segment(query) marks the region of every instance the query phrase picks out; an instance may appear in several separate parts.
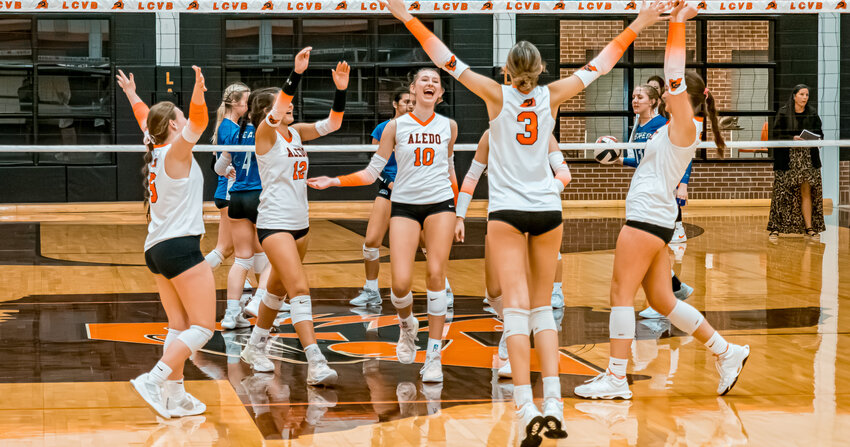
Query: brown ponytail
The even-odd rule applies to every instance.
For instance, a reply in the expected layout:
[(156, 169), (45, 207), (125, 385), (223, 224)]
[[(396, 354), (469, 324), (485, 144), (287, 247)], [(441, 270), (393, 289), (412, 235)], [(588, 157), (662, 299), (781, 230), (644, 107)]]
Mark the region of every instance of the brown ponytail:
[(150, 183), (149, 185), (150, 165), (153, 160), (153, 152), (155, 145), (163, 144), (170, 139), (170, 122), (176, 119), (176, 107), (172, 102), (164, 101), (156, 104), (150, 108), (146, 122), (149, 141), (145, 141), (147, 149), (143, 157), (144, 164), (141, 172), (143, 177), (144, 199), (144, 206), (147, 222), (150, 222)]
[(256, 130), (271, 110), (281, 89), (276, 87), (269, 87), (252, 91), (249, 97), (248, 102), (249, 109), (248, 118)]
[(693, 71), (687, 71), (686, 74), (687, 93), (694, 110), (695, 117), (707, 118), (711, 125), (714, 141), (717, 147), (717, 153), (719, 158), (724, 158), (724, 151), (727, 147), (720, 128), (716, 107), (716, 101), (711, 92), (707, 89), (704, 81), (700, 75)]
[(539, 51), (536, 46), (527, 41), (520, 41), (515, 44), (509, 52), (505, 67), (505, 71), (510, 75), (512, 84), (520, 90), (528, 92), (537, 86), (540, 74), (545, 70), (545, 64)]
[(146, 222), (150, 223), (151, 219), (150, 214), (150, 194), (149, 183), (150, 165), (153, 160), (153, 150), (154, 148), (152, 143), (148, 143), (146, 146), (146, 151), (143, 160), (144, 163), (142, 168), (144, 203), (144, 209), (146, 217)]

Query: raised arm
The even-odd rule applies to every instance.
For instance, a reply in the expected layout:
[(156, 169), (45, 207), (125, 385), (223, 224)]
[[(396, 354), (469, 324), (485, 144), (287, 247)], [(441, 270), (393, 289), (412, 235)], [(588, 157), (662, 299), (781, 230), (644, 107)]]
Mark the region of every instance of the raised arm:
[(140, 128), (143, 132), (147, 130), (146, 122), (149, 111), (148, 107), (136, 93), (136, 87), (133, 73), (130, 73), (129, 78), (123, 71), (119, 69), (116, 76), (118, 85), (122, 88), (130, 103), (135, 117)]
[(492, 79), (472, 71), (468, 66), (449, 50), (447, 46), (416, 18), (411, 15), (402, 0), (380, 0), (397, 19), (401, 21), (420, 43), (425, 51), (436, 66), (443, 69), (476, 95), (485, 101), (491, 120), (495, 118), (501, 110), (502, 102), (502, 94), (501, 85)]
[(549, 84), (550, 101), (554, 117), (560, 104), (576, 95), (601, 76), (610, 72), (628, 48), (634, 41), (638, 33), (645, 28), (650, 26), (660, 20), (662, 13), (669, 9), (669, 1), (654, 0), (649, 4), (644, 3), (636, 19), (619, 35), (604, 48), (593, 60), (570, 76)]
[(259, 125), (255, 132), (255, 150), (258, 155), (263, 155), (269, 151), (276, 141), (277, 137), (277, 129), (281, 124), (292, 103), (293, 98), (303, 73), (307, 68), (309, 64), (309, 58), (312, 47), (306, 47), (299, 52), (295, 57), (293, 70), (290, 74), (275, 102), (271, 111)]
[(671, 20), (669, 24), (668, 37), (665, 54), (664, 70), (667, 86), (665, 106), (670, 115), (669, 129), (668, 129), (670, 141), (674, 146), (685, 147), (690, 146), (697, 137), (697, 129), (693, 122), (694, 112), (687, 90), (685, 78), (686, 52), (686, 21), (697, 15), (697, 10), (681, 1), (677, 3), (675, 7), (671, 12)]
[(369, 164), (365, 169), (358, 171), (354, 173), (331, 178), (326, 176), (311, 178), (307, 180), (307, 184), (312, 188), (321, 190), (331, 187), (338, 186), (347, 187), (368, 185), (374, 183), (385, 166), (395, 146), (396, 121), (392, 120), (386, 126), (381, 137), (377, 152), (373, 155)]
[(328, 118), (311, 124), (303, 123), (296, 124), (292, 126), (298, 131), (301, 136), (302, 141), (310, 141), (333, 132), (340, 129), (342, 122), (346, 101), (346, 92), (349, 80), (350, 66), (344, 61), (338, 63), (336, 69), (332, 70), (332, 75), (336, 88), (333, 104)]
[(189, 109), (188, 120), (181, 133), (173, 143), (166, 159), (166, 171), (171, 163), (179, 163), (187, 167), (192, 158), (192, 150), (206, 128), (209, 121), (208, 110), (205, 102), (204, 93), (206, 89), (203, 75), (199, 67), (193, 66), (195, 73), (195, 83)]

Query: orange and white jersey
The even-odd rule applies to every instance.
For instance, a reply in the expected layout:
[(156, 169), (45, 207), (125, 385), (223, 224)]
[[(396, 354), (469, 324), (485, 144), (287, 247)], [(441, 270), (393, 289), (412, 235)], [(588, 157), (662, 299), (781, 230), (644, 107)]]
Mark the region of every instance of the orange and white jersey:
[(167, 145), (153, 150), (153, 159), (149, 165), (150, 219), (144, 247), (145, 251), (162, 241), (180, 237), (201, 235), (205, 233), (203, 217), (203, 186), (204, 180), (202, 172), (197, 162), (192, 158), (189, 176), (184, 178), (174, 179), (167, 174), (165, 167), (165, 158), (172, 145)]
[(443, 202), (454, 197), (449, 171), (448, 149), (452, 136), (450, 118), (435, 113), (426, 121), (420, 122), (411, 112), (396, 119), (396, 141), (394, 151), (398, 169), (392, 190), (391, 201), (408, 204), (427, 204)]
[(648, 141), (642, 158), (632, 179), (626, 201), (626, 219), (648, 223), (667, 228), (674, 228), (678, 212), (675, 196), (676, 189), (693, 157), (700, 140), (703, 124), (701, 119), (694, 119), (697, 136), (694, 142), (685, 148), (673, 145), (669, 138), (669, 124), (662, 127)]
[(549, 142), (556, 123), (551, 112), (549, 87), (535, 87), (529, 94), (524, 94), (514, 87), (502, 85), (503, 106), (498, 116), (490, 122), (488, 169), (489, 195), (488, 212), (503, 210), (534, 211), (562, 211), (562, 205), (559, 190), (548, 160)]
[(291, 139), (287, 139), (278, 133), (276, 142), (266, 154), (256, 156), (261, 182), (263, 186), (258, 210), (257, 229), (300, 230), (309, 227), (307, 188), (306, 181), (309, 161), (306, 151), (303, 147), (300, 135), (293, 127), (288, 127)]

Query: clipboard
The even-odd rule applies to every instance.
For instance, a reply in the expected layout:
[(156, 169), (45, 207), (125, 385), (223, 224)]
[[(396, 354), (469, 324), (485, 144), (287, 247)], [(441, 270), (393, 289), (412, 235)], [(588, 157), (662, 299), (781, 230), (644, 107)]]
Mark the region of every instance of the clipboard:
[(814, 133), (807, 130), (803, 130), (800, 135), (801, 138), (805, 140), (820, 140), (821, 138), (820, 136)]

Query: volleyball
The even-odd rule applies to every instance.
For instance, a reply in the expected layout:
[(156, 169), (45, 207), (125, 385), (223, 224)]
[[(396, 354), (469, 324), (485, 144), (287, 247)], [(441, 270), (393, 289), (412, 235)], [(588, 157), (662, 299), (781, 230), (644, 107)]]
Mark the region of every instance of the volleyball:
[[(622, 151), (618, 149), (604, 148), (599, 148), (594, 150), (594, 157), (600, 164), (613, 164), (622, 157)], [(597, 139), (596, 143), (616, 143), (618, 142), (616, 138), (612, 136), (604, 136)]]

